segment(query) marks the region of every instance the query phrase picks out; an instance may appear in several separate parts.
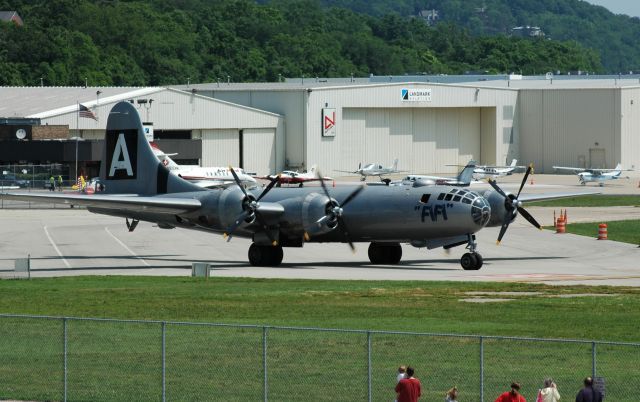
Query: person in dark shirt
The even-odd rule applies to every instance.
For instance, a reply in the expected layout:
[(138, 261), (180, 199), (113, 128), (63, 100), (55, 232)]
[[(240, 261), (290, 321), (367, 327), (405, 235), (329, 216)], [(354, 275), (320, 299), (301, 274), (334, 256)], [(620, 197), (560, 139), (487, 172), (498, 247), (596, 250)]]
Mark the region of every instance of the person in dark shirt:
[(593, 388), (593, 379), (590, 377), (586, 377), (584, 380), (584, 387), (578, 393), (575, 400), (577, 402), (602, 402), (603, 398), (601, 393)]
[(397, 384), (395, 388), (397, 395), (397, 402), (417, 402), (421, 395), (421, 385), (420, 381), (416, 378), (414, 378), (414, 368), (410, 366), (406, 368), (406, 377), (400, 380)]

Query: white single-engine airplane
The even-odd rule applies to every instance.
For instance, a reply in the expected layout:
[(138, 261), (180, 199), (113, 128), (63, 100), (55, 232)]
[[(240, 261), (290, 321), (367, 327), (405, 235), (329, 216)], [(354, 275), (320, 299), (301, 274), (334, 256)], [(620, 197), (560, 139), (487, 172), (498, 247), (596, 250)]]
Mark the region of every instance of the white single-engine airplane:
[[(176, 175), (203, 188), (209, 188), (222, 187), (236, 184), (234, 177), (228, 167), (205, 167), (186, 165), (179, 165), (170, 158), (178, 154), (166, 154), (154, 143), (150, 143), (153, 151), (159, 160), (171, 173)], [(249, 187), (257, 185), (257, 182), (252, 176), (245, 173), (243, 169), (239, 168), (234, 168), (235, 171), (243, 185)]]
[(462, 170), (457, 177), (445, 177), (425, 175), (408, 175), (402, 180), (402, 184), (418, 183), (424, 185), (441, 185), (460, 186), (465, 187), (471, 185), (472, 175), (476, 166), (474, 160), (471, 160)]
[(85, 206), (91, 212), (125, 218), (130, 231), (134, 230), (140, 220), (156, 223), (159, 228), (169, 229), (177, 227), (224, 234), (229, 241), (233, 235), (253, 239), (248, 251), (249, 262), (255, 266), (278, 266), (283, 260), (283, 247), (302, 247), (305, 242), (345, 242), (353, 249), (353, 242), (367, 242), (369, 259), (374, 264), (398, 264), (402, 256), (402, 243), (429, 248), (443, 247), (447, 249), (464, 244), (469, 251), (459, 260), (465, 270), (478, 270), (484, 262), (477, 250), (475, 234), (485, 227), (500, 226), (498, 241), (502, 239), (508, 227), (519, 214), (536, 227), (541, 226), (522, 206), (525, 200), (556, 198), (577, 194), (535, 195), (520, 195), (531, 169), (527, 169), (517, 195), (506, 193), (493, 181), (488, 181), (493, 188), (479, 193), (453, 186), (339, 186), (330, 192), (322, 180), (320, 187), (273, 188), (277, 181), (273, 180), (263, 189), (245, 189), (234, 170), (230, 169), (237, 185), (206, 190), (173, 174), (158, 160), (145, 136), (137, 108), (128, 102), (119, 102), (112, 109), (108, 117), (100, 179), (105, 190), (94, 195), (54, 193), (1, 193), (2, 198), (26, 201), (50, 202)]
[(632, 169), (623, 169), (620, 163), (613, 169), (607, 169), (591, 168), (587, 169), (583, 168), (569, 167), (553, 166), (553, 169), (560, 170), (570, 171), (578, 175), (580, 184), (584, 185), (588, 182), (598, 182), (599, 186), (603, 186), (605, 181), (619, 179), (623, 171), (632, 171)]
[(360, 180), (364, 181), (370, 176), (378, 176), (382, 181), (382, 176), (392, 174), (405, 172), (397, 169), (398, 159), (394, 159), (392, 166), (385, 167), (380, 164), (369, 163), (363, 166), (362, 167), (361, 163), (356, 171), (352, 171), (336, 170), (338, 172), (355, 174), (359, 174), (361, 176)]
[(317, 168), (314, 164), (308, 172), (302, 172), (287, 170), (282, 171), (279, 175), (257, 176), (255, 178), (266, 180), (277, 180), (276, 187), (280, 187), (282, 183), (283, 184), (298, 184), (301, 188), (305, 182), (318, 181), (322, 180), (327, 181), (334, 180), (330, 177), (319, 177), (317, 173)]
[(515, 170), (520, 169), (526, 169), (526, 166), (517, 166), (517, 160), (514, 158), (509, 166), (478, 165), (477, 164), (473, 172), (473, 179), (480, 180), (486, 178), (493, 178), (511, 175)]

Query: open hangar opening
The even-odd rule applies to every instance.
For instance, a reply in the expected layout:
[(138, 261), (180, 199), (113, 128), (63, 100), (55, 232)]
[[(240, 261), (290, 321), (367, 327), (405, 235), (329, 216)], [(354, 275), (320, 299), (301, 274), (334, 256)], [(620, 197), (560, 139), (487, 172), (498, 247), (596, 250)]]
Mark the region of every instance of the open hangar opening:
[[(356, 170), (359, 163), (378, 163), (388, 166), (397, 158), (399, 169), (419, 173), (431, 172), (453, 174), (471, 159), (488, 164), (504, 164), (519, 156), (518, 130), (513, 128), (517, 91), (510, 89), (472, 88), (453, 85), (426, 83), (360, 84), (339, 85), (312, 81), (308, 83), (252, 84), (232, 84), (228, 85), (202, 84), (193, 87), (201, 94), (280, 114), (286, 118), (284, 165), (290, 168), (307, 169), (316, 164), (326, 175), (341, 176), (336, 170)], [(404, 90), (416, 91), (424, 95), (413, 97), (403, 97)], [(330, 133), (326, 132), (327, 118), (334, 127)]]

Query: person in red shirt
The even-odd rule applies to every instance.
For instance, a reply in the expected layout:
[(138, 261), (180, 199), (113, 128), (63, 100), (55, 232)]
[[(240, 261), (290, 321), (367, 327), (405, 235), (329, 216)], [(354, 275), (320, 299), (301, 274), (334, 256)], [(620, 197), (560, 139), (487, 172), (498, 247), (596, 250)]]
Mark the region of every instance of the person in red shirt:
[(421, 386), (420, 381), (416, 378), (414, 378), (414, 368), (410, 366), (406, 368), (406, 378), (400, 380), (397, 384), (395, 388), (397, 395), (397, 402), (417, 402), (421, 395)]
[(520, 384), (514, 381), (511, 385), (511, 391), (505, 392), (498, 397), (494, 402), (526, 402), (526, 400), (519, 392), (520, 388)]

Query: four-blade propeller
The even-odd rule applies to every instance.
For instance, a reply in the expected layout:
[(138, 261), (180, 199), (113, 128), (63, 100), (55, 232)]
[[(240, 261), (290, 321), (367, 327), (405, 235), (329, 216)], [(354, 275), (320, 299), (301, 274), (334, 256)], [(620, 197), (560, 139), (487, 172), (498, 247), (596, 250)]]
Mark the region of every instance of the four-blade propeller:
[(523, 188), (532, 169), (531, 164), (527, 169), (520, 186), (517, 195), (513, 196), (512, 194), (508, 195), (498, 186), (495, 180), (489, 179), (489, 184), (501, 195), (505, 198), (505, 206), (506, 212), (499, 234), (497, 241), (499, 245), (510, 223), (514, 220), (518, 213), (519, 213), (529, 222), (538, 229), (542, 229), (540, 225), (522, 206), (522, 202), (518, 200), (518, 199)]
[(252, 195), (249, 195), (240, 180), (237, 174), (231, 166), (229, 168), (233, 176), (236, 183), (243, 193), (244, 197), (242, 201), (242, 206), (243, 210), (241, 213), (227, 229), (224, 234), (227, 242), (231, 240), (233, 232), (245, 221), (249, 222), (253, 220), (254, 217), (262, 227), (265, 233), (273, 245), (277, 245), (277, 240), (272, 235), (268, 229), (266, 222), (261, 215), (259, 209), (259, 201), (279, 182), (280, 174), (271, 179), (269, 184), (264, 189), (257, 199)]
[[(328, 226), (333, 228), (337, 225), (342, 232), (352, 251), (355, 252), (355, 247), (350, 238), (349, 231), (344, 221), (343, 216), (344, 212), (343, 208), (350, 202), (364, 189), (364, 185), (359, 186), (343, 200), (341, 204), (334, 200), (331, 196), (323, 180), (321, 179), (320, 181), (324, 194), (330, 201), (327, 207), (326, 215), (319, 219), (316, 223), (319, 227), (326, 223)], [(319, 170), (317, 173), (319, 178), (323, 178)]]

